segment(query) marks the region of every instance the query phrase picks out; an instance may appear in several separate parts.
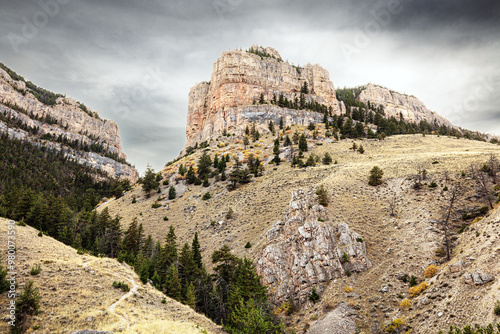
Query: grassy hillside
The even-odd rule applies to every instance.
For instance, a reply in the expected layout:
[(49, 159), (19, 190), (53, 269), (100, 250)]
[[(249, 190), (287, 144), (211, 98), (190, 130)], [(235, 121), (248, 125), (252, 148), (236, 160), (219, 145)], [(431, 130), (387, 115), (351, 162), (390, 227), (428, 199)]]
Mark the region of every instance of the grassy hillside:
[[(289, 161), (276, 167), (272, 164), (266, 165), (264, 175), (232, 191), (227, 190), (226, 183), (211, 178), (209, 187), (185, 185), (182, 177), (176, 174), (180, 164), (196, 166), (202, 150), (179, 160), (162, 171), (171, 183), (161, 187), (162, 194), (153, 194), (148, 198), (139, 187), (119, 199), (104, 203), (101, 208), (107, 207), (112, 215), (120, 214), (125, 229), (135, 216), (143, 224), (145, 234), (152, 234), (154, 239), (162, 241), (170, 225), (174, 226), (180, 243), (190, 242), (195, 231), (199, 233), (205, 261), (214, 250), (227, 243), (235, 254), (256, 259), (265, 244), (265, 232), (278, 220), (282, 219), (282, 213), (290, 198), (290, 192), (298, 188), (315, 191), (320, 184), (325, 184), (330, 200), (327, 210), (330, 223), (346, 222), (355, 231), (361, 234), (367, 243), (367, 254), (375, 265), (371, 270), (332, 282), (321, 298), (321, 302), (284, 319), (288, 324), (300, 332), (341, 302), (348, 302), (358, 315), (356, 323), (368, 333), (372, 328), (384, 329), (393, 317), (403, 317), (405, 323), (423, 333), (424, 328), (446, 328), (450, 324), (463, 325), (476, 320), (478, 301), (469, 301), (469, 310), (462, 312), (454, 311), (438, 317), (438, 313), (461, 305), (428, 303), (405, 313), (398, 307), (402, 298), (409, 297), (409, 285), (397, 278), (399, 274), (415, 275), (419, 282), (424, 280), (423, 271), (432, 263), (443, 266), (438, 250), (443, 246), (443, 235), (437, 222), (441, 219), (453, 184), (461, 184), (463, 192), (455, 207), (453, 219), (454, 250), (452, 256), (457, 256), (476, 234), (473, 219), (462, 220), (463, 214), (475, 212), (488, 204), (469, 173), (471, 164), (481, 167), (492, 154), (499, 156), (500, 147), (490, 143), (438, 136), (409, 135), (388, 137), (384, 140), (355, 140), (358, 147), (361, 143), (366, 151), (362, 154), (352, 150), (353, 140), (333, 141), (324, 137), (325, 129), (319, 125), (318, 140), (309, 140), (309, 151), (305, 153), (305, 159), (312, 153), (322, 158), (327, 151), (338, 164), (324, 165), (320, 162), (314, 167), (292, 168)], [(242, 138), (221, 138), (204, 149), (213, 157), (228, 154), (244, 160), (252, 153), (265, 160), (272, 156), (274, 136), (268, 135), (245, 148)], [(374, 187), (368, 185), (368, 175), (373, 166), (379, 166), (384, 172), (382, 185)], [(427, 174), (420, 190), (412, 188), (424, 168)], [(173, 184), (177, 189), (177, 199), (168, 200), (168, 189)], [(457, 291), (466, 291), (461, 276), (457, 276)], [(489, 299), (500, 298), (491, 294), (498, 291), (488, 286)], [(395, 202), (395, 215), (391, 216), (389, 202)], [(291, 134), (296, 130), (308, 132), (305, 128), (292, 127)], [(206, 192), (210, 192), (211, 200), (201, 199)], [(230, 207), (234, 213), (231, 218), (225, 217)], [(458, 234), (463, 224), (466, 233)], [(352, 287), (353, 292), (346, 292), (346, 286)], [(160, 204), (156, 209), (151, 206), (156, 202)], [(389, 292), (380, 292), (385, 285)], [(429, 316), (433, 321), (421, 321)], [(248, 241), (253, 247), (244, 248)]]
[[(23, 287), (28, 280), (33, 280), (41, 295), (41, 313), (33, 318), (28, 333), (70, 333), (83, 328), (100, 330), (119, 331), (126, 333), (222, 333), (221, 329), (206, 318), (196, 313), (191, 309), (165, 296), (149, 285), (143, 285), (131, 267), (120, 263), (113, 259), (77, 254), (76, 250), (59, 242), (48, 236), (38, 237), (38, 231), (28, 226), (16, 226), (17, 267), (19, 288)], [(6, 259), (7, 231), (7, 221), (0, 218), (0, 250), (3, 258)], [(125, 292), (112, 286), (114, 281), (125, 282), (131, 291)], [(8, 323), (1, 321), (0, 332), (8, 333)], [(40, 265), (40, 274), (30, 275), (31, 268)], [(0, 305), (6, 305), (8, 297), (4, 293), (0, 298)]]

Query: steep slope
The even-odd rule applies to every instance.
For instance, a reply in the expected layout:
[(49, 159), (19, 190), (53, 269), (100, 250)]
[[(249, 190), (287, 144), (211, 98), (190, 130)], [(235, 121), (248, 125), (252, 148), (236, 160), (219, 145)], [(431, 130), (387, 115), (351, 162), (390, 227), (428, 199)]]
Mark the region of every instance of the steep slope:
[(126, 156), (123, 152), (117, 124), (110, 120), (101, 119), (97, 112), (91, 110), (84, 105), (72, 99), (59, 94), (52, 93), (36, 86), (0, 63), (0, 133), (8, 133), (10, 137), (29, 141), (38, 145), (64, 151), (67, 156), (81, 163), (103, 171), (115, 178), (127, 178), (134, 184), (138, 178), (138, 172), (126, 162)]
[[(18, 292), (29, 280), (33, 280), (41, 295), (41, 313), (35, 316), (27, 333), (70, 333), (83, 328), (108, 331), (117, 331), (125, 333), (207, 333), (223, 333), (221, 329), (206, 318), (196, 313), (192, 309), (166, 297), (148, 284), (143, 285), (131, 267), (120, 263), (113, 259), (94, 257), (86, 254), (80, 255), (76, 250), (61, 243), (48, 236), (39, 237), (36, 230), (27, 226), (16, 226), (16, 263), (17, 281), (19, 285)], [(7, 244), (7, 220), (0, 218), (0, 249), (3, 259), (6, 260)], [(113, 281), (125, 282), (132, 289), (128, 293), (112, 287)], [(42, 268), (37, 276), (29, 275), (30, 269), (38, 265)], [(0, 304), (4, 311), (8, 301), (7, 295), (3, 294), (0, 298)], [(0, 332), (8, 332), (8, 324), (2, 320), (0, 324)]]

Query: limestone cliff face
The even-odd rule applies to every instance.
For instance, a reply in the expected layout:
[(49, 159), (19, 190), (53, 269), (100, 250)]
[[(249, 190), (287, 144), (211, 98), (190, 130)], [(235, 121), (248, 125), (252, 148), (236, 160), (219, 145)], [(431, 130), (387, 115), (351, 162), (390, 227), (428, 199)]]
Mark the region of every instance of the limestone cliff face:
[[(263, 56), (245, 51), (234, 50), (222, 53), (213, 66), (212, 81), (199, 83), (190, 90), (189, 97), (186, 134), (187, 138), (187, 146), (191, 146), (196, 142), (203, 141), (221, 133), (225, 129), (232, 133), (238, 133), (243, 131), (248, 121), (245, 117), (233, 117), (235, 113), (235, 108), (252, 106), (263, 95), (265, 101), (271, 101), (275, 94), (278, 98), (281, 94), (289, 100), (298, 99), (304, 82), (308, 84), (309, 94), (304, 95), (307, 101), (315, 101), (332, 108), (333, 113), (339, 114), (342, 110), (342, 106), (336, 98), (336, 94), (334, 86), (327, 71), (319, 65), (307, 65), (303, 68), (299, 68), (281, 60), (279, 53), (271, 48), (260, 48), (253, 46), (252, 48), (268, 54), (270, 56)], [(260, 105), (246, 111), (250, 112), (269, 112), (265, 105)]]
[(276, 222), (267, 233), (267, 244), (260, 256), (256, 266), (258, 273), (262, 276), (264, 284), (268, 286), (272, 301), (276, 306), (293, 298), (296, 305), (301, 305), (307, 302), (314, 286), (320, 293), (328, 281), (336, 278), (345, 276), (347, 271), (358, 272), (366, 270), (372, 266), (366, 255), (366, 245), (360, 235), (350, 230), (347, 224), (343, 223), (334, 226), (326, 220), (326, 210), (321, 205), (315, 205), (311, 195), (301, 190), (292, 193), (292, 198), (284, 214), (284, 220)]
[[(39, 143), (44, 146), (48, 146), (64, 151), (71, 157), (82, 163), (90, 165), (95, 168), (105, 171), (112, 177), (130, 179), (134, 184), (138, 178), (138, 172), (133, 168), (108, 157), (102, 152), (88, 152), (72, 149), (60, 143), (42, 139), (50, 135), (54, 138), (62, 137), (71, 142), (77, 141), (83, 145), (100, 145), (108, 156), (116, 156), (118, 160), (125, 160), (126, 156), (121, 147), (121, 141), (117, 124), (111, 120), (104, 120), (99, 117), (97, 112), (88, 109), (85, 112), (77, 101), (71, 98), (61, 97), (57, 98), (56, 104), (52, 106), (41, 103), (26, 86), (25, 81), (12, 79), (7, 72), (0, 68), (0, 114), (20, 120), (26, 126), (39, 129), (37, 133), (29, 133), (21, 129), (8, 128), (5, 123), (0, 121), (0, 132), (8, 132), (10, 136)], [(47, 122), (48, 117), (51, 121)]]
[(366, 85), (359, 95), (358, 99), (366, 104), (369, 102), (374, 106), (383, 105), (386, 117), (394, 117), (399, 118), (401, 113), (406, 121), (416, 123), (425, 120), (432, 124), (436, 121), (440, 125), (444, 125), (450, 127), (454, 126), (445, 118), (430, 110), (418, 99), (416, 97), (392, 91), (384, 87), (376, 85), (370, 83)]

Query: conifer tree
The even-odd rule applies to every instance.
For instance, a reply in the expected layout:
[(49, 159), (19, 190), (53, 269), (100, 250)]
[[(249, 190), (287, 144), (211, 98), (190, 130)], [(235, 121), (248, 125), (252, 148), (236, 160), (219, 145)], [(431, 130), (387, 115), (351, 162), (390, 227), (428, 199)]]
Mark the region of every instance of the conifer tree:
[(273, 152), (275, 156), (274, 157), (273, 161), (274, 161), (276, 165), (279, 165), (281, 160), (279, 155), (280, 153), (279, 143), (279, 139), (276, 139), (274, 143), (274, 145)]
[(174, 186), (172, 186), (174, 185), (170, 186), (169, 190), (168, 199), (171, 200), (176, 198), (176, 190)]
[(204, 179), (205, 177), (210, 175), (212, 162), (210, 157), (207, 152), (204, 152), (200, 159), (198, 163), (198, 176), (200, 179)]
[(192, 166), (191, 165), (187, 173), (186, 177), (186, 181), (188, 184), (192, 184), (195, 183), (196, 179), (196, 176), (194, 170)]
[(299, 144), (299, 150), (303, 152), (308, 151), (308, 146), (306, 136), (303, 134), (300, 135)]
[(185, 304), (193, 309), (197, 308), (196, 307), (196, 289), (193, 283), (194, 282), (190, 282), (186, 290), (186, 292), (184, 300), (184, 304)]
[(202, 265), (202, 260), (201, 249), (200, 244), (198, 238), (198, 232), (195, 232), (195, 235), (192, 242), (192, 245), (193, 259), (196, 265), (199, 269), (201, 269), (203, 264)]
[(177, 269), (174, 263), (172, 263), (169, 268), (167, 276), (165, 285), (166, 291), (167, 296), (168, 296), (178, 301), (181, 301), (181, 297), (182, 289), (181, 282), (179, 278), (179, 274)]

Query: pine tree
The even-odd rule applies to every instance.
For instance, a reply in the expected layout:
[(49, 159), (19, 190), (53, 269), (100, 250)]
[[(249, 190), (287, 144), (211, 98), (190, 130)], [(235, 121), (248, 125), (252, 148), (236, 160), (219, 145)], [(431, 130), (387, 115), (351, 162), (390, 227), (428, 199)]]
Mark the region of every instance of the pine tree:
[(358, 148), (356, 143), (354, 141), (353, 144), (351, 148), (353, 151), (354, 153), (357, 149)]
[(36, 315), (40, 312), (40, 294), (38, 288), (35, 287), (33, 281), (29, 280), (24, 287), (19, 297), (16, 301), (15, 307), (16, 311), (16, 326), (12, 327), (11, 333), (22, 333), (26, 330), (28, 317)]
[(169, 190), (168, 199), (171, 200), (175, 199), (176, 197), (176, 190), (174, 186), (172, 186), (174, 185), (170, 186)]
[(204, 152), (200, 159), (198, 163), (198, 176), (200, 179), (204, 179), (205, 177), (210, 175), (212, 162), (210, 157), (207, 152)]
[(378, 166), (374, 166), (370, 171), (369, 180), (368, 184), (372, 186), (376, 186), (382, 184), (382, 177), (384, 173)]
[(329, 152), (326, 152), (323, 159), (323, 164), (328, 165), (332, 163), (332, 161), (333, 161), (331, 156)]
[(209, 187), (210, 185), (210, 183), (207, 175), (205, 175), (203, 183), (203, 187)]
[(167, 276), (165, 285), (166, 289), (166, 295), (178, 301), (181, 301), (181, 297), (182, 289), (181, 282), (179, 278), (179, 274), (175, 264), (172, 263), (169, 268)]
[(282, 130), (284, 129), (284, 121), (282, 115), (280, 118), (279, 129)]
[(170, 225), (169, 231), (165, 239), (165, 246), (161, 249), (161, 253), (159, 257), (158, 264), (159, 272), (161, 279), (162, 277), (162, 282), (165, 282), (168, 271), (171, 265), (174, 264), (177, 259), (177, 247), (175, 231), (174, 227)]
[(287, 146), (291, 146), (291, 144), (292, 144), (290, 139), (288, 135), (288, 133), (285, 137), (283, 145), (286, 147)]
[(276, 165), (279, 165), (281, 160), (279, 155), (280, 155), (279, 139), (276, 139), (274, 143), (274, 146), (273, 151), (274, 155), (275, 155), (273, 160)]
[(274, 124), (272, 120), (270, 120), (268, 126), (269, 130), (273, 135), (275, 132), (275, 128)]
[(306, 136), (303, 134), (300, 135), (299, 144), (299, 150), (303, 152), (309, 151), (308, 150), (308, 146)]
[(180, 252), (178, 262), (179, 273), (179, 277), (181, 282), (182, 290), (182, 294), (183, 298), (186, 298), (187, 288), (189, 283), (193, 282), (198, 270), (196, 263), (194, 261), (192, 252), (190, 247), (188, 243), (185, 243), (183, 247)]
[(184, 300), (184, 304), (194, 309), (196, 308), (196, 289), (193, 283), (194, 282), (190, 282), (186, 290), (186, 294)]
[(217, 169), (218, 167), (219, 161), (218, 156), (219, 155), (215, 154), (213, 162), (213, 167)]
[(198, 232), (195, 232), (195, 235), (192, 242), (192, 245), (193, 259), (196, 265), (199, 269), (201, 269), (203, 264), (202, 265), (202, 260), (201, 249), (200, 244), (198, 238)]
[(186, 177), (186, 181), (188, 184), (192, 184), (195, 183), (196, 179), (196, 176), (194, 170), (192, 166), (191, 165), (187, 173)]
[(362, 145), (360, 145), (358, 149), (358, 151), (360, 154), (364, 154), (365, 151)]
[(142, 179), (142, 187), (143, 189), (146, 193), (149, 198), (150, 193), (152, 190), (156, 190), (159, 186), (159, 184), (161, 177), (159, 174), (156, 174), (149, 164), (146, 170), (145, 175)]

